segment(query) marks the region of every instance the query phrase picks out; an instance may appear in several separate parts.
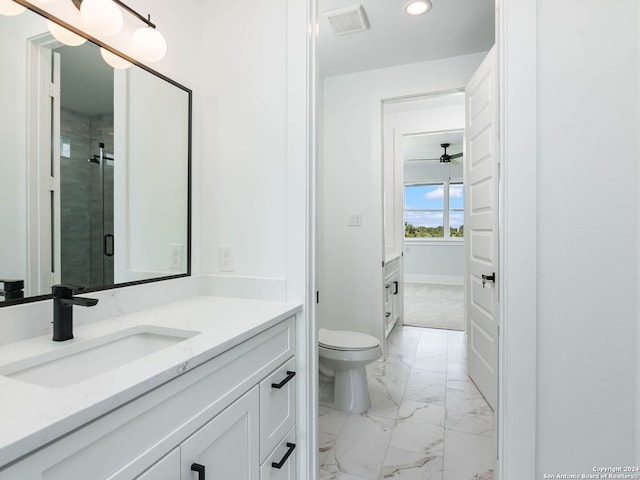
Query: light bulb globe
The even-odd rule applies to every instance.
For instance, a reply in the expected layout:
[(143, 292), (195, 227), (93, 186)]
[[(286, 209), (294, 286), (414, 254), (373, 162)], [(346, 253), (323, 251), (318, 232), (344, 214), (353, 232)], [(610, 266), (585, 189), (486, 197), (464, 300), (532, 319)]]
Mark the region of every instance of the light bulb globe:
[(80, 12), (84, 28), (88, 33), (103, 36), (111, 36), (115, 35), (121, 31), (123, 24), (123, 16), (121, 11), (113, 1), (109, 0), (83, 0), (80, 8)]
[(132, 34), (132, 46), (137, 57), (144, 61), (153, 62), (158, 62), (165, 56), (167, 49), (167, 45), (164, 38), (156, 29), (149, 27), (140, 27)]
[(100, 52), (103, 59), (106, 63), (115, 69), (125, 69), (131, 67), (132, 63), (107, 50), (103, 48), (100, 48)]
[(7, 16), (15, 16), (23, 13), (27, 8), (17, 3), (12, 0), (0, 0), (0, 14)]
[(47, 19), (47, 24), (49, 31), (53, 36), (55, 38), (62, 43), (69, 46), (78, 46), (83, 44), (87, 41), (83, 36), (78, 35), (64, 27)]

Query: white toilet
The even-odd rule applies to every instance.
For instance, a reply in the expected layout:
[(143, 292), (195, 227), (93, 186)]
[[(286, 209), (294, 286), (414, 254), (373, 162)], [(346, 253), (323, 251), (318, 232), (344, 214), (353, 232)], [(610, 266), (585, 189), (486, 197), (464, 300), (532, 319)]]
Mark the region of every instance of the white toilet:
[(339, 410), (352, 413), (361, 413), (368, 409), (371, 405), (365, 366), (380, 358), (382, 350), (378, 339), (370, 335), (353, 331), (333, 330), (321, 328), (318, 332), (320, 373), (334, 378), (334, 393), (333, 402), (330, 406)]

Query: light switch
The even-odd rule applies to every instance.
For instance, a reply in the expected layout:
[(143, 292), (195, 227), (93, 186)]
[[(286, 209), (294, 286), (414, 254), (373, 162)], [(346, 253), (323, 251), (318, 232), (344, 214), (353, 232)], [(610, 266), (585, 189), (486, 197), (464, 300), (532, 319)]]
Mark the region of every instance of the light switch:
[(351, 226), (361, 226), (361, 213), (350, 213), (348, 217), (348, 225)]

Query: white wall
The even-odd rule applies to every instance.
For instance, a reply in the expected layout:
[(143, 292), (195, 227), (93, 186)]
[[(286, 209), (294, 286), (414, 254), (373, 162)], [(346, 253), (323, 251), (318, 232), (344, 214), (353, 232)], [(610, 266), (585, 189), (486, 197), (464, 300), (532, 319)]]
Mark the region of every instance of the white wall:
[(637, 280), (638, 216), (638, 1), (630, 0), (601, 3), (593, 2), (538, 0), (537, 45), (538, 168), (537, 195), (538, 200), (537, 391), (537, 479), (544, 473), (591, 473), (594, 466), (635, 466), (636, 369)]
[(44, 20), (34, 15), (24, 13), (16, 17), (0, 16), (0, 56), (4, 71), (12, 73), (3, 75), (0, 81), (0, 123), (0, 142), (2, 149), (0, 156), (0, 204), (4, 206), (0, 210), (1, 233), (0, 238), (0, 278), (19, 279), (26, 280), (27, 275), (26, 238), (27, 227), (26, 223), (27, 217), (26, 203), (27, 193), (26, 177), (27, 173), (27, 139), (26, 135), (27, 113), (27, 39), (43, 32), (46, 28)]
[[(382, 214), (382, 198), (381, 125), (382, 100), (407, 95), (415, 95), (464, 87), (484, 55), (476, 54), (466, 56), (326, 78), (324, 82), (324, 94), (321, 156), (319, 163), (321, 221), (319, 227), (320, 325), (328, 328), (351, 329), (382, 337), (382, 261), (384, 256)], [(348, 227), (347, 221), (349, 213), (362, 213), (362, 227)]]
[(284, 278), (286, 269), (286, 185), (287, 173), (286, 128), (287, 114), (286, 68), (287, 32), (286, 1), (258, 2), (247, 0), (232, 2), (217, 0), (203, 3), (203, 17), (207, 19), (203, 31), (202, 74), (206, 87), (198, 100), (202, 106), (202, 128), (206, 139), (203, 143), (201, 177), (202, 260), (201, 266), (205, 273), (219, 273), (218, 245), (232, 245), (236, 275), (251, 277)]

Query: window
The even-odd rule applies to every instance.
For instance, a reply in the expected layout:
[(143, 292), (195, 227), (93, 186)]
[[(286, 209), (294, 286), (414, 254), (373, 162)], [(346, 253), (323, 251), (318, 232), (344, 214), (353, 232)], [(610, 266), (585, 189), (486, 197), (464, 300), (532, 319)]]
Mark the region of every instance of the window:
[(446, 181), (440, 183), (405, 185), (405, 203), (404, 214), (405, 238), (429, 238), (452, 239), (464, 237), (464, 188), (462, 182), (454, 182)]

